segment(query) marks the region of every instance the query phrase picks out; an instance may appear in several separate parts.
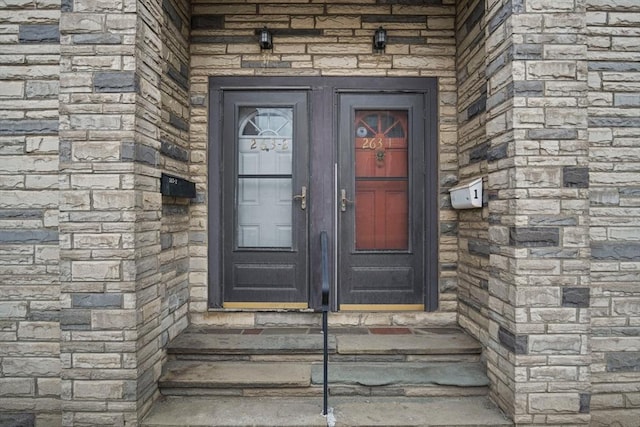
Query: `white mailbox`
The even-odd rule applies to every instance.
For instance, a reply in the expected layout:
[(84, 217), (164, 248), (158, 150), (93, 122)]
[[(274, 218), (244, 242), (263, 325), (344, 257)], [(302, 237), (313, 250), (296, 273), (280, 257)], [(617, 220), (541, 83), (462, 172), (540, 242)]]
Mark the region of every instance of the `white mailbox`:
[(458, 209), (469, 209), (482, 207), (482, 202), (483, 198), (482, 193), (482, 178), (478, 178), (458, 185), (449, 190), (453, 208)]

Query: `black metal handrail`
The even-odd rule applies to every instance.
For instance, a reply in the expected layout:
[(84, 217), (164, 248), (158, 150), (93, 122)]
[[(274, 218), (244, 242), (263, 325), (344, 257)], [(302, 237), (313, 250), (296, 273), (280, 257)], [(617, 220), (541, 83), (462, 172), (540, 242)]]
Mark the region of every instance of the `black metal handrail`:
[(322, 231), (320, 234), (321, 256), (322, 292), (322, 314), (324, 346), (323, 357), (323, 415), (327, 416), (328, 410), (328, 318), (329, 304), (330, 282), (328, 256), (328, 235), (326, 231)]

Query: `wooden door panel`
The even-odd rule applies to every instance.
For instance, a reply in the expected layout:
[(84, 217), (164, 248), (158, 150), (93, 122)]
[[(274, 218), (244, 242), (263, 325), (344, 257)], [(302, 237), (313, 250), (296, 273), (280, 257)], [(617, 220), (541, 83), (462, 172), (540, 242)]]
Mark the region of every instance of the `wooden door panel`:
[(355, 171), (357, 177), (406, 177), (408, 166), (407, 149), (388, 149), (383, 152), (383, 161), (379, 160), (377, 152), (370, 150), (356, 150)]
[(356, 250), (408, 250), (408, 198), (406, 181), (365, 181), (356, 183), (356, 201), (355, 205), (356, 225)]

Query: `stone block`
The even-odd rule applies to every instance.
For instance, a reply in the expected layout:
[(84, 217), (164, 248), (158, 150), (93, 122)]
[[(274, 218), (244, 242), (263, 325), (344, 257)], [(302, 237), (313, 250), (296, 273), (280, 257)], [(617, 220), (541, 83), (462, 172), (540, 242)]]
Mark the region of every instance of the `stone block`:
[(54, 243), (58, 242), (58, 232), (56, 231), (40, 229), (41, 230), (24, 230), (4, 231), (0, 230), (0, 242), (4, 244), (23, 244), (46, 243)]
[(48, 322), (42, 321), (38, 322), (31, 321), (27, 322), (20, 322), (18, 330), (18, 339), (23, 340), (39, 340), (43, 341), (47, 340), (54, 341), (58, 340), (60, 336), (60, 326), (58, 322)]
[(637, 316), (640, 312), (640, 298), (629, 296), (622, 298), (612, 298), (612, 310), (613, 314), (627, 316)]
[(56, 397), (60, 396), (61, 386), (61, 378), (37, 378), (38, 396), (40, 397), (47, 396), (51, 396)]
[(121, 361), (122, 357), (120, 354), (110, 353), (76, 353), (72, 355), (72, 365), (74, 368), (89, 369), (118, 369), (122, 367), (122, 363)]
[(543, 366), (541, 367), (533, 367), (529, 368), (529, 381), (547, 381), (551, 382), (570, 381), (578, 381), (578, 371), (576, 367), (568, 366)]
[(640, 261), (640, 243), (594, 242), (591, 245), (591, 255), (594, 260), (607, 261), (617, 261), (621, 262), (630, 261)]
[(590, 296), (590, 292), (589, 288), (562, 288), (562, 307), (589, 308)]
[(86, 309), (62, 309), (60, 315), (60, 326), (62, 331), (75, 330), (87, 330), (91, 329), (91, 314), (90, 310)]
[(527, 131), (527, 135), (529, 139), (540, 140), (570, 140), (577, 139), (578, 135), (577, 130), (573, 129), (531, 129)]
[(564, 308), (531, 308), (527, 310), (530, 312), (530, 318), (531, 322), (542, 323), (575, 323), (577, 318), (576, 310)]
[(512, 246), (523, 247), (534, 247), (559, 246), (559, 228), (555, 227), (511, 227), (510, 230), (509, 244)]
[(116, 281), (120, 279), (121, 270), (120, 261), (73, 261), (71, 270), (73, 280), (80, 281)]
[(59, 25), (45, 24), (22, 24), (19, 28), (19, 43), (59, 43), (60, 39)]
[(490, 257), (490, 246), (488, 241), (477, 240), (475, 239), (470, 239), (467, 244), (469, 253), (475, 255), (486, 258)]
[(26, 84), (26, 91), (25, 91), (27, 99), (57, 98), (59, 91), (59, 83), (56, 81), (44, 81), (38, 80), (36, 81), (27, 81)]
[(578, 393), (533, 393), (528, 396), (529, 406), (531, 413), (549, 414), (566, 413), (578, 413), (580, 409), (580, 397)]
[(104, 93), (113, 93), (134, 92), (138, 92), (138, 82), (137, 75), (132, 71), (110, 71), (108, 72), (99, 72), (95, 74), (93, 81), (93, 85), (95, 92)]
[(135, 329), (137, 320), (135, 310), (130, 310), (109, 309), (105, 310), (91, 310), (91, 325), (94, 330), (110, 330)]
[[(132, 144), (128, 143), (123, 143), (122, 148), (121, 159), (124, 161), (133, 161), (148, 164), (155, 167), (158, 163), (158, 152), (155, 148), (145, 145), (136, 143)], [(186, 129), (184, 130), (188, 130), (188, 126), (185, 123)]]
[(0, 301), (0, 319), (22, 319), (26, 318), (28, 307), (27, 301)]
[(73, 247), (77, 249), (116, 249), (120, 248), (122, 238), (121, 234), (103, 233), (91, 233), (83, 234), (78, 233), (73, 235)]
[(535, 287), (521, 287), (517, 290), (516, 301), (517, 306), (522, 307), (560, 307), (561, 296), (559, 288), (547, 286), (545, 287), (537, 286)]
[(564, 166), (563, 169), (563, 187), (578, 188), (589, 188), (589, 167)]
[(224, 28), (224, 15), (193, 15), (191, 21), (191, 29), (194, 30), (204, 29), (213, 30), (220, 30)]
[(59, 357), (18, 357), (20, 358), (7, 357), (3, 358), (3, 374), (7, 376), (25, 377), (42, 376), (59, 376), (61, 371), (61, 365)]
[(528, 335), (516, 335), (501, 326), (500, 327), (498, 333), (499, 340), (501, 344), (511, 352), (515, 354), (527, 354), (528, 350)]
[(120, 160), (120, 143), (116, 141), (74, 141), (72, 148), (72, 152), (73, 160), (80, 161), (113, 161)]
[(561, 355), (580, 354), (582, 343), (581, 337), (578, 335), (568, 335), (529, 335), (529, 354), (546, 354)]
[(105, 15), (86, 13), (64, 13), (60, 15), (60, 31), (62, 34), (69, 33), (77, 34), (96, 33), (102, 32), (105, 24)]
[[(33, 397), (35, 393), (35, 381), (31, 378), (4, 378), (0, 377), (0, 397)], [(2, 419), (0, 416), (0, 426), (4, 426)]]
[(0, 81), (0, 85), (2, 86), (3, 90), (0, 94), (0, 99), (15, 98), (22, 98), (24, 94), (24, 82), (20, 81)]
[(0, 413), (0, 426), (5, 427), (35, 427), (35, 421), (36, 419), (35, 414), (27, 411), (21, 411), (20, 413), (4, 412)]
[(529, 61), (527, 64), (527, 77), (532, 80), (555, 80), (562, 79), (575, 80), (577, 73), (577, 65), (575, 61)]
[(109, 293), (100, 294), (94, 293), (80, 293), (72, 295), (72, 307), (77, 308), (121, 308), (123, 305), (123, 294)]
[(58, 130), (58, 120), (33, 119), (13, 120), (6, 120), (2, 119), (0, 122), (0, 135), (22, 135), (45, 134), (57, 134)]
[(136, 208), (135, 197), (135, 193), (132, 191), (119, 191), (97, 190), (93, 192), (93, 208), (99, 210), (132, 210)]
[(640, 372), (640, 352), (628, 351), (630, 352), (611, 352), (605, 354), (606, 366), (606, 370), (609, 372)]
[[(77, 34), (72, 36), (73, 44), (82, 45), (84, 44), (89, 45), (99, 44), (102, 45), (109, 45), (122, 44), (122, 36), (118, 34), (106, 33), (100, 34)], [(105, 92), (104, 90), (99, 92)]]
[(73, 395), (75, 399), (80, 400), (86, 399), (90, 400), (95, 399), (103, 400), (110, 399), (122, 399), (124, 394), (124, 385), (123, 381), (115, 381), (99, 380), (85, 381), (77, 380), (73, 382)]
[(101, 115), (72, 115), (70, 118), (70, 125), (72, 130), (117, 130), (121, 129), (122, 123), (122, 118), (118, 115), (109, 115), (103, 114)]

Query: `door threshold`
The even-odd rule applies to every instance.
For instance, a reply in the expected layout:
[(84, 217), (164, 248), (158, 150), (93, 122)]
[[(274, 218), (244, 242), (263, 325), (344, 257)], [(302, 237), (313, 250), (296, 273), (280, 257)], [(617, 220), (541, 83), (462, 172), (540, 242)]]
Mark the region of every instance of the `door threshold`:
[(387, 312), (410, 311), (417, 311), (422, 312), (426, 310), (424, 304), (340, 304), (339, 311), (355, 311), (378, 312), (383, 311)]
[(236, 309), (259, 310), (304, 310), (309, 309), (308, 303), (284, 302), (224, 302), (222, 309)]

